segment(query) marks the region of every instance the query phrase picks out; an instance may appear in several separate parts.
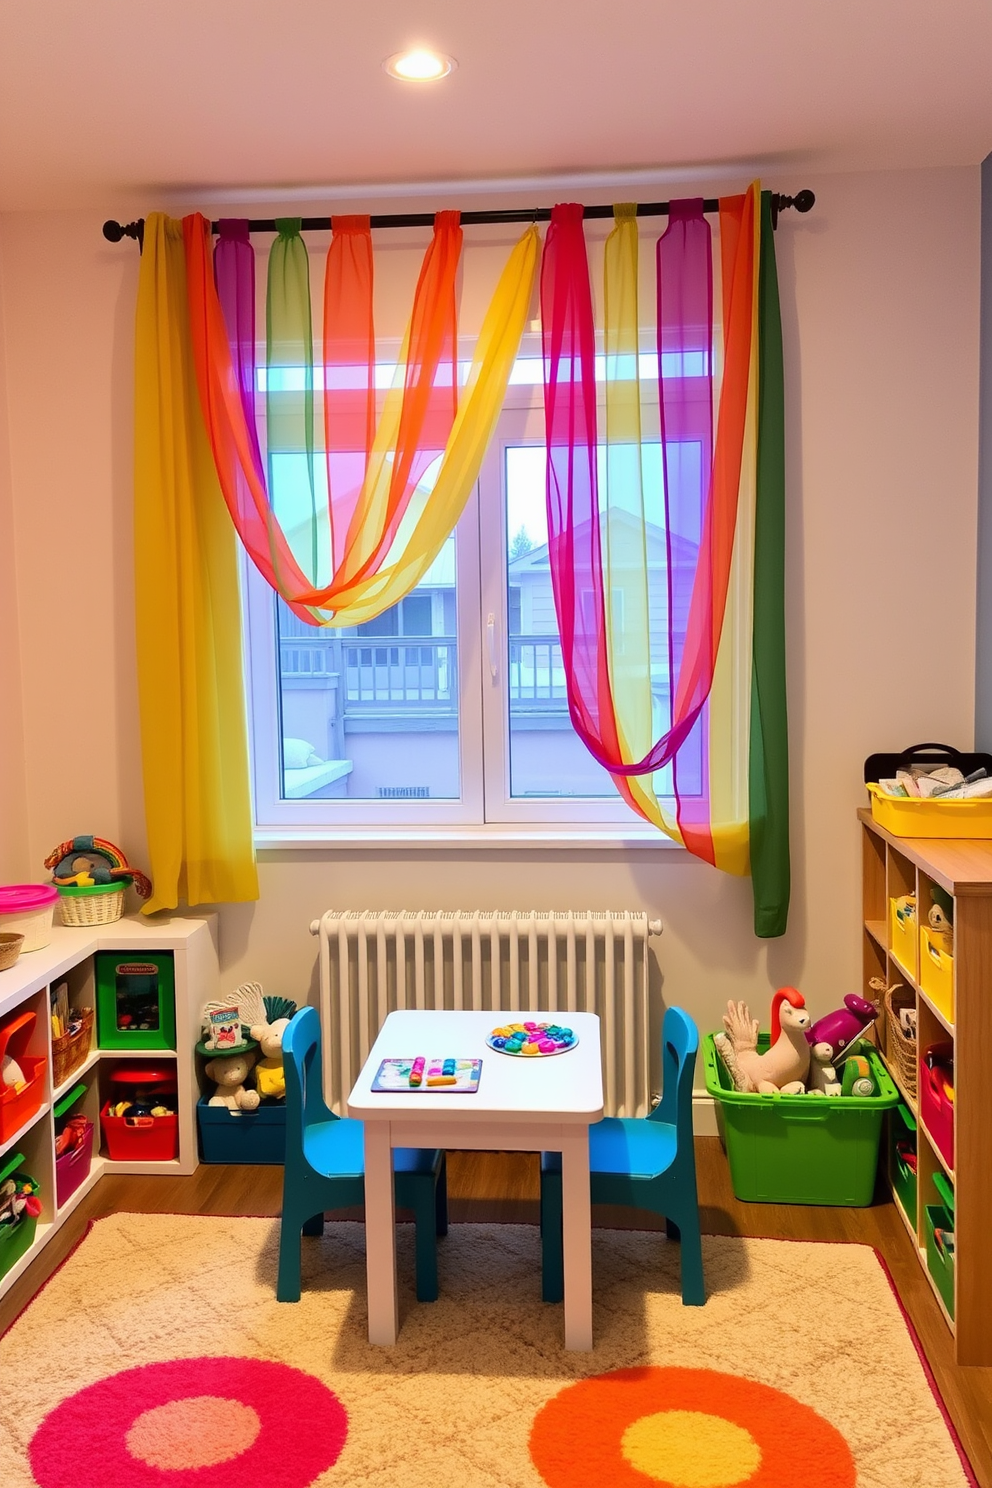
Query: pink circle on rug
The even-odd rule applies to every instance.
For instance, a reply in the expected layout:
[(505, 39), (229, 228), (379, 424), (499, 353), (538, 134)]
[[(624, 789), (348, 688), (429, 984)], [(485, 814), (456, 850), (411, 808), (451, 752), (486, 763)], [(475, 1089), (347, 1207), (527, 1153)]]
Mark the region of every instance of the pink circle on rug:
[[(265, 1484), (267, 1488), (305, 1488), (337, 1461), (347, 1436), (347, 1413), (335, 1394), (313, 1376), (284, 1364), (250, 1358), (200, 1357), (146, 1365), (109, 1376), (69, 1396), (41, 1422), (28, 1447), (31, 1468), (39, 1488), (82, 1488), (91, 1484), (120, 1484), (124, 1488), (245, 1488), (246, 1484)], [(138, 1425), (137, 1443), (144, 1443), (140, 1421), (163, 1407), (178, 1406), (188, 1411), (206, 1397), (247, 1408), (237, 1430), (243, 1444), (234, 1454), (193, 1465), (188, 1454), (182, 1465), (160, 1466), (133, 1454), (128, 1445), (129, 1433)], [(231, 1422), (223, 1411), (216, 1418), (216, 1437), (204, 1442), (204, 1451), (232, 1445), (223, 1428)], [(245, 1430), (251, 1411), (261, 1426), (250, 1442)]]
[(150, 1466), (172, 1470), (212, 1466), (243, 1454), (253, 1444), (263, 1425), (255, 1409), (239, 1401), (206, 1395), (173, 1401), (147, 1410), (137, 1417), (126, 1434), (125, 1445), (132, 1457)]

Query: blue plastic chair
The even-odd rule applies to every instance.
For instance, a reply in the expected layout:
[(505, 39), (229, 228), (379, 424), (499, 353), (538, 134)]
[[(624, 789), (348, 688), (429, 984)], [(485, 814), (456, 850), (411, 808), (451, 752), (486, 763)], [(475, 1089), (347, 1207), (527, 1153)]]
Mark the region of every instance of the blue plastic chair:
[[(705, 1301), (692, 1122), (692, 1088), (699, 1033), (691, 1019), (680, 1009), (672, 1006), (665, 1011), (662, 1032), (663, 1058), (663, 1098), (646, 1118), (606, 1118), (590, 1127), (591, 1202), (638, 1207), (666, 1217), (670, 1237), (676, 1230), (681, 1242), (681, 1284), (683, 1305), (703, 1305)], [(562, 1202), (561, 1153), (543, 1153), (541, 1163), (542, 1296), (549, 1303), (563, 1299)]]
[[(298, 1302), (301, 1294), (301, 1234), (320, 1236), (323, 1231), (325, 1211), (364, 1204), (364, 1122), (338, 1117), (325, 1105), (322, 1090), (321, 1029), (317, 1011), (308, 1005), (293, 1017), (283, 1036), (283, 1054), (286, 1079), (286, 1151), (276, 1299), (285, 1302)], [(415, 1219), (416, 1293), (419, 1302), (435, 1301), (438, 1295), (436, 1237), (447, 1233), (447, 1202), (444, 1152), (396, 1148), (393, 1153), (396, 1204), (413, 1210)]]

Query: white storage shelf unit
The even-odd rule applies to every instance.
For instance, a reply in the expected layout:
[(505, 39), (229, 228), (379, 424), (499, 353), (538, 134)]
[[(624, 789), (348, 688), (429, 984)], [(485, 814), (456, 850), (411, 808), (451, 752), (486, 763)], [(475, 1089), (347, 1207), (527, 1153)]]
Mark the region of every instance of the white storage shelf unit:
[[(196, 1096), (193, 1048), (199, 1034), (201, 1005), (216, 995), (218, 976), (215, 916), (200, 919), (174, 918), (157, 922), (130, 916), (110, 925), (82, 928), (54, 927), (49, 946), (23, 955), (8, 971), (0, 971), (0, 1021), (29, 1008), (37, 1014), (28, 1054), (45, 1058), (45, 1089), (41, 1107), (0, 1145), (0, 1168), (15, 1151), (24, 1155), (23, 1171), (39, 1181), (42, 1206), (32, 1247), (0, 1279), (0, 1296), (13, 1284), (56, 1230), (105, 1173), (166, 1173), (186, 1176), (197, 1168)], [(103, 950), (132, 954), (172, 952), (175, 978), (176, 1050), (140, 1050), (100, 1049), (95, 1016), (90, 1050), (85, 1061), (57, 1088), (53, 1090), (50, 990), (65, 980), (69, 986), (71, 1006), (96, 1008), (95, 954)], [(179, 1158), (166, 1162), (116, 1162), (101, 1154), (99, 1110), (109, 1091), (106, 1077), (114, 1065), (149, 1059), (176, 1065)], [(88, 1087), (74, 1108), (94, 1122), (94, 1156), (87, 1176), (61, 1207), (56, 1206), (54, 1108), (60, 1099), (82, 1082)]]

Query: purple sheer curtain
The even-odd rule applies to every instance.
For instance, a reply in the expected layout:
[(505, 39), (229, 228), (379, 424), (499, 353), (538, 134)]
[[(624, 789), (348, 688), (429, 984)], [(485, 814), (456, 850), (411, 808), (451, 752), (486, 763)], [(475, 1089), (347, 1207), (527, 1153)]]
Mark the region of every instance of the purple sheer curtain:
[[(701, 553), (705, 512), (710, 501), (713, 449), (713, 289), (711, 229), (703, 214), (703, 198), (671, 202), (668, 225), (656, 248), (659, 397), (664, 486), (668, 589), (669, 730), (677, 718), (683, 721), (672, 765), (679, 824), (706, 824), (710, 820), (707, 699), (712, 682), (716, 645), (712, 632), (713, 588), (710, 557)], [(709, 631), (703, 637), (695, 636), (688, 668), (683, 669), (691, 603), (697, 585), (696, 603)]]

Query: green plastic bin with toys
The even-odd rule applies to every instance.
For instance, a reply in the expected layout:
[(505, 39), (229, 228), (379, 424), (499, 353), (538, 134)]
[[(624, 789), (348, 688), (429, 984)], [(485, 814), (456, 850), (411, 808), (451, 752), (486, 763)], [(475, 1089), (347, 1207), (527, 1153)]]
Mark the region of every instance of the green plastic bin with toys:
[(34, 1240), (41, 1206), (37, 1182), (20, 1171), (25, 1158), (21, 1153), (16, 1152), (0, 1160), (0, 1276), (5, 1275), (30, 1248)]
[[(898, 1091), (873, 1049), (865, 1052), (878, 1093), (872, 1096), (839, 1096), (744, 1093), (737, 1091), (711, 1034), (702, 1039), (706, 1089), (715, 1102), (728, 1159), (734, 1196), (742, 1201), (856, 1207), (872, 1204), (884, 1114), (900, 1100)], [(758, 1052), (767, 1051), (770, 1040), (766, 1034), (758, 1038)]]

